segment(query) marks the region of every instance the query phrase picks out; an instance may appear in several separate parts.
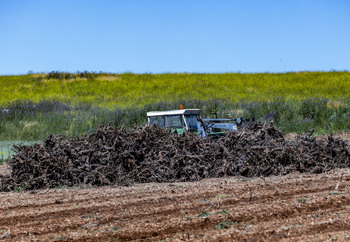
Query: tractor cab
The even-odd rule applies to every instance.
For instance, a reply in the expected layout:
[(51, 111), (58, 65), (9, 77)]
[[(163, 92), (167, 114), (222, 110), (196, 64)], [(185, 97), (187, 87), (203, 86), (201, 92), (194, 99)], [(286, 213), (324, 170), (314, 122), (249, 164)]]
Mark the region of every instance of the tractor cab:
[[(201, 119), (200, 115), (201, 111), (200, 109), (178, 109), (180, 110), (162, 111), (155, 111), (147, 112), (148, 124), (151, 125), (156, 124), (160, 127), (169, 129), (173, 132), (177, 132), (178, 134), (182, 134), (186, 131), (192, 132), (204, 137), (210, 136), (211, 137), (216, 137), (221, 136), (230, 131), (237, 131), (238, 129), (248, 125), (249, 121), (250, 123), (256, 120), (254, 118), (250, 119), (239, 118), (235, 119), (229, 118)], [(182, 108), (182, 105), (179, 107)]]
[(148, 124), (151, 125), (156, 124), (160, 127), (167, 128), (171, 129), (171, 132), (176, 132), (181, 135), (185, 130), (188, 131), (193, 132), (200, 135), (200, 136), (205, 137), (206, 133), (202, 123), (201, 122), (200, 114), (201, 110), (199, 109), (179, 109), (181, 110), (161, 111), (155, 111), (147, 112)]

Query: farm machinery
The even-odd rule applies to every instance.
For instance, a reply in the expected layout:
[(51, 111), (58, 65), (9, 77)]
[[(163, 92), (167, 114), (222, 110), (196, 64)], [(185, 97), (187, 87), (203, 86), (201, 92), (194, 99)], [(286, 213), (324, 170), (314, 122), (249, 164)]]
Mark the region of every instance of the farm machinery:
[(220, 136), (224, 135), (228, 131), (236, 131), (240, 128), (246, 126), (250, 122), (255, 120), (253, 119), (249, 119), (239, 118), (235, 119), (229, 118), (217, 118), (202, 119), (200, 115), (201, 111), (200, 109), (178, 109), (180, 110), (162, 111), (155, 111), (147, 112), (148, 124), (151, 125), (155, 124), (160, 127), (167, 128), (171, 129), (171, 132), (175, 132), (182, 135), (186, 131), (192, 132), (197, 134), (204, 138), (208, 136)]

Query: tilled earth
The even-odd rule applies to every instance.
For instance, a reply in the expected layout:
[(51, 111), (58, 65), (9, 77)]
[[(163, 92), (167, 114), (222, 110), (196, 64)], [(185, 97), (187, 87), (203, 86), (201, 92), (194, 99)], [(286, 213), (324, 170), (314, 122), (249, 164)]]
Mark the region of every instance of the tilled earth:
[(100, 240), (104, 241), (125, 240), (190, 240), (194, 241), (231, 240), (315, 240), (350, 239), (350, 169), (337, 169), (326, 173), (314, 175), (294, 173), (286, 176), (276, 176), (265, 178), (252, 178), (238, 177), (205, 179), (197, 182), (169, 183), (154, 183), (138, 184), (127, 187), (123, 186), (113, 186), (94, 188), (60, 188), (43, 190), (6, 192), (0, 193), (0, 239), (18, 241), (41, 240)]

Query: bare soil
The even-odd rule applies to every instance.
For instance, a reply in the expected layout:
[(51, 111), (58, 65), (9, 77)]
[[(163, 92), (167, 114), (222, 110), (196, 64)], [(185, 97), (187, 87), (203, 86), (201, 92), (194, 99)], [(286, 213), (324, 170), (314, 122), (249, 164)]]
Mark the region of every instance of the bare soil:
[(113, 186), (94, 188), (61, 188), (24, 192), (18, 191), (14, 192), (0, 193), (0, 239), (13, 241), (50, 240), (102, 241), (119, 240), (161, 240), (184, 241), (241, 240), (323, 240), (336, 239), (341, 240), (350, 239), (350, 169), (338, 169), (331, 172), (317, 175), (300, 174), (296, 173), (281, 177), (257, 178), (248, 178), (238, 177), (207, 179), (197, 182), (175, 183), (156, 183), (138, 184), (127, 187)]
[[(335, 138), (339, 138), (345, 141), (349, 144), (350, 138), (350, 131), (344, 131), (346, 132), (338, 133), (333, 134), (334, 139)], [(297, 136), (297, 134), (295, 133), (290, 133), (288, 134), (287, 134), (283, 137), (287, 140), (295, 140)], [(327, 136), (329, 135), (320, 135), (322, 136), (318, 136), (317, 139), (327, 139)]]
[(333, 135), (334, 138), (339, 138), (343, 139), (343, 140), (348, 142), (349, 144), (350, 138), (350, 131), (345, 131), (347, 132), (338, 133)]

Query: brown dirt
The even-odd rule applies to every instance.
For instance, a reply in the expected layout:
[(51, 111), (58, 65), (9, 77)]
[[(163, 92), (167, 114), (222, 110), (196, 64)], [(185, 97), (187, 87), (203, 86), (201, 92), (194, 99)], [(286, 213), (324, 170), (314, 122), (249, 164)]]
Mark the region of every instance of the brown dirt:
[[(340, 138), (345, 141), (349, 144), (350, 144), (350, 131), (345, 131), (345, 132), (333, 134), (333, 137), (336, 138)], [(287, 140), (295, 140), (297, 136), (297, 134), (295, 133), (289, 133), (284, 136), (284, 138)], [(327, 135), (317, 136), (318, 139), (326, 139), (327, 137)]]
[(334, 134), (334, 138), (339, 138), (343, 139), (343, 140), (348, 142), (349, 144), (350, 138), (350, 131), (346, 131), (346, 132)]
[(96, 188), (52, 189), (27, 192), (16, 192), (0, 193), (0, 239), (18, 241), (41, 240), (98, 240), (102, 241), (119, 240), (172, 240), (177, 241), (188, 240), (197, 241), (226, 240), (308, 240), (325, 240), (334, 239), (343, 240), (350, 239), (350, 169), (339, 169), (328, 173), (316, 175), (300, 174), (292, 174), (282, 177), (256, 178), (252, 179), (240, 177), (206, 179), (199, 182), (175, 183), (157, 183), (139, 184), (128, 187), (113, 186)]
[(0, 165), (0, 175), (5, 175), (10, 174), (10, 167), (7, 166), (7, 164), (4, 164)]

